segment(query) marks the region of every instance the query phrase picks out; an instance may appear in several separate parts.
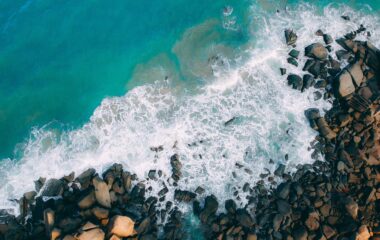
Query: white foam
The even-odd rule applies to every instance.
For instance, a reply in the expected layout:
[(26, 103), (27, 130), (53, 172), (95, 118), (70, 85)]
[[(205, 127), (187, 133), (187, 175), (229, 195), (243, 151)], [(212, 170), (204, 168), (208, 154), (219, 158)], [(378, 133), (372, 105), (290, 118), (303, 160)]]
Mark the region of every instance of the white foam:
[[(24, 192), (33, 190), (33, 180), (41, 176), (49, 178), (58, 178), (73, 171), (78, 173), (92, 166), (100, 172), (115, 162), (123, 164), (126, 169), (137, 174), (143, 180), (150, 169), (161, 169), (165, 175), (159, 182), (146, 182), (153, 187), (152, 195), (162, 188), (162, 184), (171, 185), (167, 180), (171, 174), (169, 159), (172, 154), (178, 153), (183, 166), (183, 177), (179, 183), (180, 189), (195, 190), (197, 186), (205, 187), (207, 194), (214, 194), (222, 201), (232, 197), (237, 187), (242, 187), (245, 182), (254, 183), (266, 167), (274, 171), (275, 165), (268, 164), (270, 159), (287, 164), (290, 171), (298, 164), (313, 162), (307, 149), (316, 134), (309, 128), (303, 113), (307, 107), (329, 108), (328, 103), (321, 101), (313, 102), (312, 89), (302, 94), (286, 85), (286, 76), (280, 76), (279, 67), (286, 66), (290, 72), (301, 73), (301, 69), (290, 66), (286, 63), (287, 53), (290, 48), (284, 45), (284, 29), (290, 27), (296, 30), (299, 37), (297, 44), (300, 51), (309, 43), (322, 40), (313, 33), (320, 28), (334, 37), (338, 37), (350, 30), (355, 30), (361, 22), (371, 30), (375, 45), (379, 43), (379, 30), (375, 28), (378, 17), (363, 15), (343, 6), (336, 9), (330, 6), (325, 9), (322, 16), (316, 15), (317, 9), (310, 5), (301, 5), (298, 9), (277, 15), (271, 15), (256, 7), (252, 8), (252, 30), (253, 40), (248, 51), (251, 57), (239, 66), (223, 72), (212, 81), (190, 93), (179, 89), (173, 89), (168, 81), (160, 81), (135, 88), (122, 97), (105, 98), (96, 110), (88, 123), (80, 129), (61, 133), (42, 129), (34, 131), (30, 141), (26, 145), (24, 155), (20, 161), (5, 160), (1, 162), (0, 208), (11, 208), (16, 206), (6, 199), (19, 198)], [(347, 23), (339, 17), (345, 12), (349, 13), (354, 23)], [(250, 174), (235, 167), (236, 161), (254, 173)], [(163, 151), (156, 153), (149, 149), (158, 146), (163, 146)], [(230, 125), (224, 126), (225, 121), (237, 117)], [(285, 161), (284, 154), (289, 154), (289, 161)], [(237, 172), (237, 177), (233, 178), (233, 172)], [(245, 203), (244, 195), (241, 203)]]

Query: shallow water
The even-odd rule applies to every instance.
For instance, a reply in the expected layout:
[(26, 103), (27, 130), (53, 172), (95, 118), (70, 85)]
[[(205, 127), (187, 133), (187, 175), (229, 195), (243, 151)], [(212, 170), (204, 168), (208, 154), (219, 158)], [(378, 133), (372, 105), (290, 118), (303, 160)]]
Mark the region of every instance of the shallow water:
[[(72, 171), (78, 173), (91, 166), (101, 171), (116, 162), (122, 163), (128, 170), (136, 173), (143, 180), (150, 169), (164, 170), (165, 175), (157, 182), (145, 182), (153, 187), (152, 195), (158, 192), (164, 184), (171, 187), (169, 157), (175, 153), (179, 154), (184, 176), (179, 183), (179, 188), (193, 191), (199, 186), (205, 188), (206, 194), (215, 194), (221, 201), (234, 197), (234, 192), (241, 189), (246, 182), (253, 184), (266, 167), (272, 172), (280, 162), (287, 165), (287, 171), (293, 171), (297, 164), (313, 162), (308, 148), (316, 133), (309, 128), (303, 113), (307, 107), (329, 108), (329, 103), (322, 100), (313, 101), (313, 88), (304, 94), (291, 89), (286, 83), (286, 77), (279, 74), (279, 67), (286, 66), (289, 72), (301, 73), (300, 69), (288, 65), (285, 59), (290, 48), (284, 44), (283, 30), (288, 27), (295, 29), (299, 37), (296, 48), (301, 50), (309, 43), (322, 40), (313, 33), (320, 28), (335, 38), (364, 24), (372, 34), (371, 41), (380, 46), (380, 31), (376, 25), (379, 21), (378, 6), (367, 7), (356, 1), (347, 5), (335, 4), (327, 5), (290, 1), (287, 11), (276, 11), (286, 5), (274, 5), (272, 1), (228, 2), (234, 9), (230, 15), (223, 15), (223, 2), (217, 3), (194, 1), (184, 9), (173, 11), (186, 4), (168, 3), (162, 7), (165, 16), (150, 14), (144, 21), (140, 20), (136, 32), (125, 26), (133, 27), (135, 21), (123, 19), (125, 7), (121, 1), (111, 7), (101, 1), (78, 9), (66, 2), (52, 4), (42, 1), (32, 1), (17, 10), (17, 14), (40, 15), (42, 8), (45, 15), (35, 21), (42, 23), (58, 21), (57, 11), (75, 14), (65, 17), (64, 23), (71, 26), (67, 29), (51, 30), (46, 25), (36, 24), (37, 30), (28, 30), (27, 20), (23, 23), (24, 29), (18, 29), (22, 16), (0, 16), (4, 20), (2, 40), (9, 42), (1, 53), (0, 67), (4, 69), (1, 83), (4, 95), (0, 100), (3, 117), (1, 127), (13, 137), (3, 138), (5, 149), (34, 125), (42, 125), (57, 120), (41, 128), (33, 129), (29, 138), (19, 147), (15, 157), (2, 160), (0, 164), (0, 208), (12, 208), (16, 205), (7, 199), (19, 198), (22, 193), (33, 189), (33, 180), (39, 177), (59, 177)], [(127, 9), (132, 12), (156, 10), (160, 7), (135, 4)], [(52, 35), (45, 45), (39, 40), (48, 33)], [(244, 205), (248, 200), (241, 193), (237, 203)], [(351, 16), (352, 21), (347, 22), (340, 18), (343, 13)], [(82, 39), (77, 34), (83, 30), (91, 37)], [(93, 20), (85, 23), (76, 21), (78, 16)], [(149, 149), (162, 145), (163, 151), (156, 153)], [(126, 20), (124, 29), (112, 24)], [(65, 36), (60, 45), (55, 41), (60, 35)], [(21, 127), (17, 133), (9, 130), (17, 126)], [(243, 165), (243, 170), (236, 169), (236, 163)], [(33, 48), (33, 41), (43, 46)], [(185, 18), (182, 11), (188, 11), (189, 17)], [(122, 41), (126, 35), (135, 38)], [(153, 23), (155, 32), (148, 30)], [(41, 111), (34, 118), (33, 111)], [(224, 124), (234, 117), (232, 124)], [(121, 96), (104, 98), (104, 95)], [(20, 72), (16, 66), (24, 66)], [(80, 24), (76, 30), (71, 27)], [(276, 164), (269, 164), (271, 158)], [(167, 197), (172, 198), (173, 190)]]

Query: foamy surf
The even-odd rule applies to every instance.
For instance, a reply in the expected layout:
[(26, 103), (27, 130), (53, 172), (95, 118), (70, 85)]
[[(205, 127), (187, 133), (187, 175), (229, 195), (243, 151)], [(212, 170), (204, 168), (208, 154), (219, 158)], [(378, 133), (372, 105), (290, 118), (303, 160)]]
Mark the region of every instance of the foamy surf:
[[(95, 111), (89, 122), (79, 129), (65, 132), (59, 132), (43, 129), (35, 130), (25, 147), (23, 156), (19, 161), (2, 160), (0, 172), (1, 177), (0, 198), (1, 208), (15, 208), (16, 204), (7, 200), (19, 198), (24, 192), (34, 189), (33, 180), (40, 177), (57, 178), (74, 171), (78, 174), (85, 169), (92, 167), (101, 172), (114, 163), (122, 163), (127, 170), (136, 173), (140, 180), (146, 179), (149, 169), (163, 170), (164, 176), (157, 181), (147, 181), (147, 185), (152, 187), (151, 195), (157, 193), (164, 184), (170, 187), (172, 183), (168, 180), (171, 173), (169, 158), (174, 154), (178, 154), (183, 165), (183, 177), (179, 182), (179, 188), (194, 191), (199, 185), (206, 190), (205, 194), (214, 194), (221, 201), (231, 198), (236, 199), (234, 192), (240, 189), (246, 182), (252, 183), (260, 179), (259, 174), (265, 172), (267, 167), (272, 173), (279, 163), (287, 164), (287, 171), (293, 171), (297, 164), (312, 163), (311, 154), (308, 148), (316, 133), (310, 129), (304, 115), (304, 109), (311, 107), (328, 108), (329, 104), (321, 100), (315, 102), (312, 88), (305, 95), (288, 87), (285, 78), (279, 74), (279, 67), (286, 66), (289, 72), (300, 73), (300, 69), (288, 65), (285, 60), (289, 49), (284, 43), (283, 30), (290, 27), (296, 31), (299, 37), (296, 48), (302, 51), (306, 44), (321, 40), (313, 33), (319, 28), (335, 37), (357, 28), (359, 24), (364, 24), (372, 34), (371, 41), (379, 45), (379, 31), (373, 24), (379, 20), (376, 16), (366, 15), (344, 6), (329, 6), (325, 8), (322, 15), (318, 15), (318, 8), (304, 3), (295, 9), (273, 15), (266, 12), (256, 6), (252, 7), (252, 40), (247, 48), (249, 59), (225, 70), (216, 71), (212, 77), (196, 68), (196, 74), (205, 78), (205, 85), (192, 90), (172, 88), (169, 80), (161, 80), (135, 88), (122, 97), (106, 98)], [(353, 17), (349, 24), (341, 19), (342, 12)], [(243, 206), (247, 201), (242, 193), (237, 201)], [(186, 51), (181, 60), (191, 57), (191, 51)], [(162, 151), (152, 151), (151, 147), (162, 146)], [(237, 163), (245, 170), (235, 168)], [(276, 164), (269, 164), (271, 158)], [(193, 66), (191, 61), (185, 66)], [(232, 119), (231, 124), (224, 124)], [(287, 153), (289, 158), (285, 159)]]

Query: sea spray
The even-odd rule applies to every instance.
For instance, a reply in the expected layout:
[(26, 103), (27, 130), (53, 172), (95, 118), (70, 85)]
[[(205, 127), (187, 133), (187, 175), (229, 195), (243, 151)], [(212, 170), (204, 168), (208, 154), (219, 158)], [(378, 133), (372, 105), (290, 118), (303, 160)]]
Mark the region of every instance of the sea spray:
[[(287, 171), (292, 171), (297, 164), (312, 162), (308, 148), (316, 133), (310, 129), (303, 113), (306, 108), (313, 106), (328, 108), (329, 104), (321, 100), (314, 102), (311, 88), (305, 95), (293, 90), (286, 83), (285, 78), (280, 76), (279, 67), (287, 66), (289, 72), (300, 73), (296, 68), (288, 65), (285, 60), (289, 48), (284, 44), (283, 33), (284, 28), (291, 27), (297, 32), (300, 40), (297, 44), (297, 49), (302, 50), (306, 44), (319, 40), (313, 33), (320, 28), (335, 37), (357, 28), (359, 24), (364, 24), (372, 34), (372, 40), (378, 47), (379, 41), (379, 34), (373, 24), (378, 21), (377, 17), (355, 11), (345, 6), (327, 6), (320, 16), (316, 7), (307, 3), (279, 14), (267, 13), (256, 6), (252, 7), (252, 21), (251, 30), (252, 40), (245, 50), (249, 57), (237, 66), (230, 67), (227, 71), (217, 70), (215, 75), (205, 77), (203, 85), (190, 89), (172, 87), (170, 78), (134, 88), (122, 97), (106, 98), (95, 111), (89, 122), (79, 129), (70, 131), (58, 132), (43, 129), (35, 130), (30, 140), (26, 145), (22, 159), (17, 162), (3, 160), (1, 166), (2, 186), (0, 190), (2, 208), (16, 206), (7, 199), (19, 198), (22, 193), (33, 189), (33, 180), (41, 176), (49, 178), (58, 178), (73, 170), (78, 173), (92, 166), (100, 172), (115, 162), (122, 163), (128, 170), (137, 174), (140, 179), (144, 179), (150, 169), (163, 170), (164, 176), (162, 182), (148, 181), (153, 187), (151, 194), (155, 195), (164, 185), (172, 186), (169, 178), (171, 170), (169, 160), (173, 154), (179, 154), (183, 167), (183, 177), (178, 183), (180, 188), (194, 191), (196, 187), (201, 186), (206, 190), (205, 194), (215, 194), (221, 201), (235, 197), (234, 192), (240, 190), (246, 182), (253, 184), (266, 167), (272, 172), (279, 163), (288, 165)], [(353, 20), (349, 24), (340, 18), (342, 12), (351, 16)], [(248, 201), (242, 193), (238, 202), (242, 205)], [(163, 151), (155, 152), (149, 148), (162, 146)], [(234, 118), (229, 125), (224, 124)], [(275, 164), (269, 164), (271, 158)], [(243, 170), (236, 169), (241, 165)], [(285, 160), (286, 153), (290, 157)]]

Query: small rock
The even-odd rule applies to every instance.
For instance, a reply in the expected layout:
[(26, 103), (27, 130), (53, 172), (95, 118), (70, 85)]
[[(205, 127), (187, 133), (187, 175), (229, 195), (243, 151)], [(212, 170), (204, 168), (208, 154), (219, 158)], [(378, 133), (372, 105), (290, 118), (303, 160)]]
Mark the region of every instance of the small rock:
[(294, 32), (294, 31), (290, 29), (286, 29), (285, 32), (285, 36), (286, 44), (289, 45), (293, 45), (295, 44), (297, 40), (297, 36)]
[(254, 223), (251, 217), (247, 211), (246, 209), (240, 209), (236, 210), (236, 218), (237, 222), (239, 222), (243, 227), (250, 228), (254, 225)]
[(346, 197), (348, 198), (344, 199), (344, 204), (347, 211), (352, 218), (355, 219), (357, 218), (359, 208), (358, 205), (351, 197)]
[(280, 68), (280, 71), (281, 75), (285, 75), (286, 73), (286, 69), (284, 68)]
[(289, 57), (290, 55), (293, 59), (294, 58), (298, 59), (300, 52), (300, 51), (293, 49), (289, 52)]
[(295, 227), (292, 236), (293, 234), (294, 240), (307, 240), (308, 235), (307, 230), (302, 226), (298, 226), (300, 227)]
[(350, 17), (346, 15), (342, 15), (344, 16), (341, 16), (341, 18), (347, 21), (350, 21)]
[(298, 67), (298, 63), (296, 59), (291, 57), (289, 58), (287, 58), (287, 62), (290, 64), (294, 65), (294, 66)]
[(328, 239), (329, 239), (336, 235), (336, 231), (334, 229), (327, 225), (323, 225), (322, 229), (324, 236)]
[(332, 35), (326, 34), (323, 35), (324, 42), (328, 45), (332, 43), (333, 43), (333, 38), (330, 36)]
[(358, 232), (356, 236), (355, 240), (368, 240), (371, 236), (371, 234), (370, 234), (366, 225), (363, 225), (359, 227)]
[(311, 231), (314, 231), (318, 229), (320, 225), (319, 222), (319, 216), (317, 212), (311, 212), (313, 213), (309, 213), (308, 217), (305, 222), (305, 226)]
[(90, 230), (82, 232), (77, 238), (79, 240), (104, 240), (105, 238), (105, 234), (102, 230), (98, 228), (95, 228)]

